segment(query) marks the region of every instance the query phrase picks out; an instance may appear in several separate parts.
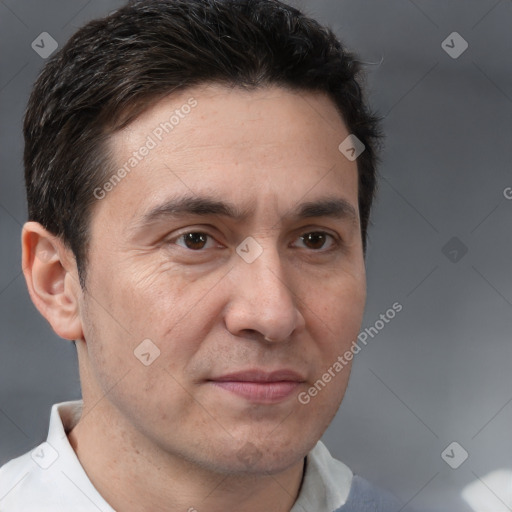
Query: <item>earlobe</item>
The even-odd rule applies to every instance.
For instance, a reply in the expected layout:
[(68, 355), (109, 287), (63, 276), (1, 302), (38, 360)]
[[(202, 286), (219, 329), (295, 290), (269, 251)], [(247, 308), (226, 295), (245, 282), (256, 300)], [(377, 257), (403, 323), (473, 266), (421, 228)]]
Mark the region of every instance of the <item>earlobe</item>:
[(30, 296), (35, 306), (51, 325), (53, 329), (60, 337), (70, 340), (82, 339), (83, 335), (79, 307), (79, 297), (80, 289), (75, 261), (72, 253), (59, 238), (49, 232), (40, 223), (29, 221), (23, 226), (22, 235), (22, 267)]

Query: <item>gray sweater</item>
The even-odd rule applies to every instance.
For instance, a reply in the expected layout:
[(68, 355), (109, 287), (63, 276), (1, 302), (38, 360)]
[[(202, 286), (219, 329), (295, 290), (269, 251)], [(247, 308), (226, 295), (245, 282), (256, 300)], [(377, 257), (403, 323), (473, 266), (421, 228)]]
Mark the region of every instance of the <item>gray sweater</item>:
[(360, 476), (354, 475), (349, 495), (345, 504), (332, 512), (398, 512), (403, 508), (403, 504), (400, 504), (397, 499), (387, 492), (379, 489)]

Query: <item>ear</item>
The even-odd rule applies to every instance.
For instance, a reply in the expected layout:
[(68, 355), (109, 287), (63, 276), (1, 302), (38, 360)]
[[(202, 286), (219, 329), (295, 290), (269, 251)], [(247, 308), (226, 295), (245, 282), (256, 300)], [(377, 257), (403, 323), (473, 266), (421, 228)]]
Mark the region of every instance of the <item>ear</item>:
[(79, 308), (79, 299), (81, 292), (75, 258), (71, 250), (66, 247), (61, 239), (50, 233), (39, 223), (30, 221), (24, 224), (22, 232), (22, 267), (30, 296), (35, 306), (50, 324), (53, 329), (60, 337), (70, 340), (84, 339)]

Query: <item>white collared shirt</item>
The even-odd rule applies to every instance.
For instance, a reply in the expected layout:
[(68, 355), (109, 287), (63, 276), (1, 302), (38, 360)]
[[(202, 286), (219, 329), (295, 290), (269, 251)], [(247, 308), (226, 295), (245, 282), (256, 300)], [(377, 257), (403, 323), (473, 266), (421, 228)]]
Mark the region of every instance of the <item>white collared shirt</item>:
[[(23, 455), (10, 461), (0, 468), (0, 512), (111, 512), (115, 512), (93, 486), (68, 440), (67, 434), (79, 420), (83, 404), (82, 400), (55, 403), (52, 407), (47, 441)], [(350, 490), (353, 474), (346, 465), (332, 457), (323, 443), (320, 440), (308, 454), (305, 475), (299, 496), (290, 512), (301, 512), (313, 510), (317, 512), (334, 512), (346, 502)]]

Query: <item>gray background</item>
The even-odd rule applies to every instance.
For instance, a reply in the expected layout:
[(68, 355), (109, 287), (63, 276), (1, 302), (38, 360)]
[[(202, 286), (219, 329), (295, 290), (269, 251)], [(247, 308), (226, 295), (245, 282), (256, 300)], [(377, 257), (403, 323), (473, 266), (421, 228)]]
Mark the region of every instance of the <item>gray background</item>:
[[(367, 258), (368, 302), (362, 328), (370, 326), (397, 300), (404, 308), (357, 355), (348, 391), (338, 415), (323, 438), (333, 454), (369, 480), (396, 493), (410, 507), (428, 510), (470, 511), (460, 497), (462, 487), (496, 469), (512, 469), (512, 372), (512, 272), (512, 200), (507, 200), (503, 191), (512, 185), (512, 2), (508, 0), (409, 1), (405, 0), (307, 0), (292, 2), (335, 30), (348, 47), (358, 52), (367, 70), (371, 104), (385, 119), (386, 144), (382, 157), (380, 192), (374, 211)], [(0, 68), (1, 149), (0, 194), (0, 324), (0, 465), (32, 448), (46, 437), (51, 404), (80, 397), (76, 355), (71, 343), (59, 339), (31, 304), (21, 270), (20, 231), (26, 215), (22, 173), (21, 120), (30, 89), (44, 61), (30, 46), (41, 32), (49, 32), (61, 46), (79, 26), (120, 6), (122, 1), (4, 0), (0, 2), (1, 63)], [(442, 451), (455, 440), (470, 454), (458, 469), (451, 469), (441, 458)], [(455, 60), (446, 53), (441, 44), (455, 30), (468, 42), (469, 48)]]

